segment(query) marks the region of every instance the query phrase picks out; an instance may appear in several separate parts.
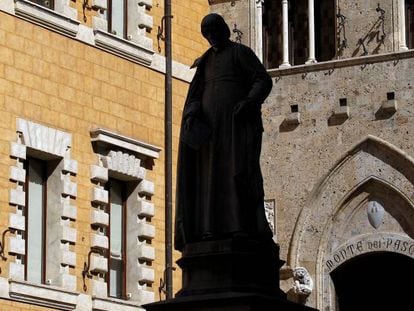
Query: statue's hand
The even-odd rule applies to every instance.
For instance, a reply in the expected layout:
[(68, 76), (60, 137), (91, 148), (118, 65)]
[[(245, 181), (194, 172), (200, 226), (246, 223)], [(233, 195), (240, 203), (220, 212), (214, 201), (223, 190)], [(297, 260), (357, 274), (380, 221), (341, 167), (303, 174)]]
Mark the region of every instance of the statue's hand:
[(235, 107), (234, 110), (234, 115), (237, 117), (243, 117), (247, 115), (248, 111), (249, 101), (247, 100), (243, 100), (239, 102), (238, 102)]
[(186, 130), (190, 130), (191, 128), (192, 122), (193, 124), (193, 118), (195, 117), (189, 116), (188, 116), (185, 121), (185, 122), (184, 126)]

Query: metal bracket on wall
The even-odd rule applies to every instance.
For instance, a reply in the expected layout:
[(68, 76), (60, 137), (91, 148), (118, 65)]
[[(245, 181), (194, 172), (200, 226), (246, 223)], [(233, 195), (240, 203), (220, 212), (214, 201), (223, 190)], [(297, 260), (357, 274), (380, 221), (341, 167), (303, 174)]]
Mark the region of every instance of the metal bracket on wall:
[(232, 31), (236, 34), (235, 41), (239, 43), (241, 43), (242, 35), (243, 37), (243, 32), (237, 28), (237, 24), (235, 22), (234, 27)]
[(91, 10), (98, 10), (100, 9), (99, 6), (94, 5), (90, 6), (88, 2), (90, 0), (83, 0), (82, 8), (83, 12), (83, 21), (86, 22), (87, 22), (86, 9)]
[(105, 252), (105, 251), (100, 249), (92, 248), (89, 252), (87, 258), (87, 262), (84, 262), (84, 267), (82, 272), (83, 284), (83, 289), (86, 293), (87, 289), (86, 282), (86, 277), (91, 278), (92, 278), (92, 275), (89, 270), (90, 270), (90, 258), (92, 253), (98, 254), (104, 256)]
[[(342, 54), (343, 50), (348, 47), (346, 35), (346, 30), (345, 25), (347, 21), (347, 17), (342, 14), (341, 13), (340, 8), (336, 16), (338, 20), (339, 18), (337, 29), (337, 34), (339, 43), (338, 48), (338, 55)], [(342, 35), (342, 40), (341, 37), (341, 33)]]
[(385, 39), (386, 35), (385, 30), (385, 13), (386, 11), (380, 7), (380, 3), (378, 3), (378, 8), (377, 6), (376, 11), (380, 13), (379, 20), (381, 24), (382, 30), (382, 34), (380, 40), (381, 43), (383, 43)]
[(162, 41), (165, 41), (164, 31), (165, 25), (165, 19), (168, 18), (172, 18), (175, 16), (171, 15), (166, 15), (162, 17), (161, 22), (159, 27), (158, 25), (157, 36), (158, 52), (161, 53), (160, 39)]
[(366, 47), (363, 39), (361, 37), (358, 41), (358, 45), (362, 46), (363, 50), (362, 56), (364, 56), (368, 55), (368, 51)]
[(4, 262), (5, 261), (7, 260), (7, 257), (4, 256), (5, 244), (5, 237), (6, 233), (11, 232), (11, 229), (10, 228), (3, 231), (2, 235), (2, 239), (0, 245), (0, 256)]
[[(163, 294), (165, 295), (167, 294), (166, 283), (166, 275), (167, 269), (164, 269), (163, 276), (163, 278), (160, 278), (160, 284), (158, 288), (160, 302), (162, 299), (161, 295)], [(175, 267), (171, 267), (172, 271), (175, 271), (176, 269)]]

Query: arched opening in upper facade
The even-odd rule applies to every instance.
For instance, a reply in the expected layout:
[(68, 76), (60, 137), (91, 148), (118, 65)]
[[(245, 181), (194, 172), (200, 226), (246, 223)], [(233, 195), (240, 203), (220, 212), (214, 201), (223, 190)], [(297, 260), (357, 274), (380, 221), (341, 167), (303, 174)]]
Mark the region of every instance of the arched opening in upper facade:
[[(290, 65), (297, 65), (304, 64), (309, 58), (309, 0), (287, 0), (288, 10), (287, 24), (288, 26), (288, 39), (289, 61)], [(314, 21), (315, 43), (315, 55), (316, 61), (325, 61), (333, 59), (336, 53), (336, 2), (332, 0), (319, 0), (314, 2)], [(264, 63), (267, 68), (276, 68), (283, 63), (283, 16), (282, 1), (278, 0), (264, 1), (264, 14), (263, 18), (264, 36)]]
[(407, 46), (410, 50), (414, 48), (414, 0), (405, 0), (405, 9), (406, 29), (406, 42)]
[(336, 310), (341, 311), (372, 310), (405, 310), (411, 304), (412, 284), (414, 277), (414, 259), (408, 256), (391, 252), (376, 252), (369, 253), (352, 258), (341, 265), (331, 272), (331, 277), (335, 288), (337, 300), (337, 306)]

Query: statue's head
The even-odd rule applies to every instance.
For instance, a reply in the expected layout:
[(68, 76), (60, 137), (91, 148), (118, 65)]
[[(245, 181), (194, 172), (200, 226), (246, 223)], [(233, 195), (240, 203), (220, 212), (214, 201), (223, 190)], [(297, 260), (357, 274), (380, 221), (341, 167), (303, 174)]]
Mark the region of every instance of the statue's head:
[(228, 41), (230, 37), (231, 33), (229, 28), (222, 16), (218, 14), (212, 13), (207, 15), (203, 19), (201, 23), (201, 34), (205, 37), (212, 47), (218, 47)]

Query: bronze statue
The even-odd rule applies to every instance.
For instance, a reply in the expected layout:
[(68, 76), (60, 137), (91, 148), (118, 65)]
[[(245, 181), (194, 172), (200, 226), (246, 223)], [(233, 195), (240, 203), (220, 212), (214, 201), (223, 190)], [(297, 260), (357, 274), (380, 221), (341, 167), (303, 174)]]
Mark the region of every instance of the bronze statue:
[(186, 244), (202, 241), (239, 237), (260, 240), (271, 240), (272, 234), (264, 214), (264, 201), (263, 181), (259, 163), (263, 128), (261, 116), (261, 105), (271, 91), (272, 81), (262, 64), (250, 48), (241, 44), (230, 41), (230, 29), (221, 16), (217, 14), (208, 14), (202, 21), (200, 30), (211, 46), (192, 66), (198, 68), (190, 85), (184, 108), (182, 119), (178, 160), (176, 210), (175, 233), (175, 248), (181, 251)]

